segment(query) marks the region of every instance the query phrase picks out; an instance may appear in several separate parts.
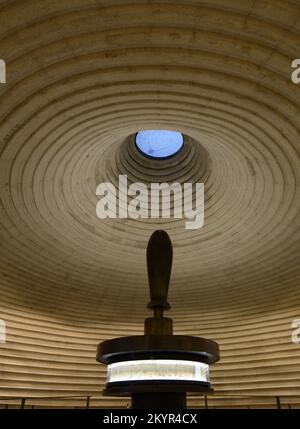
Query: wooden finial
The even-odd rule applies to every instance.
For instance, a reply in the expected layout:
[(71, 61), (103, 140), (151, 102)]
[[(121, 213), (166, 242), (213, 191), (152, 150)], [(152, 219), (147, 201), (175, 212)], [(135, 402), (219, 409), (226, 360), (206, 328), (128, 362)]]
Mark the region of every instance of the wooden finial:
[(148, 305), (148, 308), (157, 309), (169, 309), (170, 307), (167, 301), (169, 284), (172, 265), (173, 253), (172, 244), (168, 234), (162, 230), (157, 230), (150, 237), (147, 248), (147, 266), (151, 300)]

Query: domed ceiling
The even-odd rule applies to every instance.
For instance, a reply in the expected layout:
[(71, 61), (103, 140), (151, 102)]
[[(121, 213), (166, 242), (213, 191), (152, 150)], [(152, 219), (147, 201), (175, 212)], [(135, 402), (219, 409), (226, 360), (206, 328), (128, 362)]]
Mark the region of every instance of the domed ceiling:
[[(300, 8), (296, 2), (275, 0), (131, 1), (62, 0), (58, 1), (17, 0), (0, 2), (0, 55), (7, 63), (7, 85), (0, 85), (0, 167), (1, 205), (0, 316), (7, 324), (7, 343), (1, 345), (0, 368), (0, 403), (18, 403), (20, 397), (41, 397), (34, 404), (82, 404), (76, 397), (92, 396), (93, 404), (102, 406), (124, 404), (127, 400), (101, 397), (106, 369), (95, 363), (96, 344), (106, 338), (142, 333), (148, 295), (145, 249), (153, 229), (165, 229), (173, 240), (174, 256), (170, 293), (175, 333), (206, 336), (220, 343), (221, 361), (212, 368), (212, 382), (219, 395), (252, 395), (251, 403), (273, 403), (275, 396), (300, 398), (300, 347), (291, 341), (291, 322), (300, 316), (299, 212), (300, 154), (300, 87), (291, 82), (291, 61), (299, 56)], [(205, 182), (205, 221), (202, 229), (186, 230), (184, 219), (99, 219), (96, 215), (96, 187), (101, 182), (117, 183), (121, 174), (127, 174), (129, 182)], [(186, 138), (183, 149), (173, 158), (158, 161), (143, 157), (133, 143), (135, 133), (143, 129), (168, 129), (182, 132)], [(190, 398), (190, 404), (197, 406), (203, 399)]]

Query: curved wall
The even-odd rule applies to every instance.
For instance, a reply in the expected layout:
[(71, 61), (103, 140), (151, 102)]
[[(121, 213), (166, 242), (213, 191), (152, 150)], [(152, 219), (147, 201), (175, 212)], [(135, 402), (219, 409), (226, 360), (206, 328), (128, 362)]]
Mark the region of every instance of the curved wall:
[[(274, 397), (279, 396), (287, 403), (300, 403), (300, 346), (291, 342), (291, 320), (300, 318), (299, 211), (299, 139), (300, 87), (291, 82), (291, 60), (299, 57), (300, 7), (295, 1), (266, 0), (258, 2), (225, 0), (200, 1), (110, 1), (83, 0), (21, 1), (0, 1), (0, 56), (7, 61), (7, 85), (0, 85), (0, 167), (1, 205), (0, 316), (7, 324), (7, 343), (0, 346), (0, 403), (18, 403), (20, 397), (54, 397), (26, 402), (43, 405), (81, 405), (83, 400), (74, 396), (93, 395), (92, 405), (111, 406), (128, 402), (114, 398), (102, 398), (100, 394), (105, 378), (105, 368), (95, 363), (96, 344), (104, 339), (141, 332), (148, 294), (145, 259), (146, 242), (154, 229), (166, 228), (175, 246), (170, 298), (176, 333), (206, 336), (219, 342), (222, 359), (212, 370), (213, 385), (222, 399), (208, 399), (216, 405), (274, 404)], [(118, 174), (127, 174), (130, 181), (154, 181), (162, 177), (169, 181), (195, 181), (201, 179), (205, 182), (205, 226), (198, 230), (185, 230), (183, 220), (166, 221), (119, 219), (99, 220), (95, 214), (97, 184), (103, 181), (117, 182)], [(195, 147), (188, 151), (178, 169), (175, 158), (159, 165), (144, 159), (126, 144), (130, 135), (143, 128), (169, 128), (181, 131), (195, 141)], [(191, 398), (190, 405), (203, 405), (203, 399)], [(239, 399), (226, 400), (222, 395), (238, 395)], [(254, 395), (251, 399), (241, 399), (240, 395)]]

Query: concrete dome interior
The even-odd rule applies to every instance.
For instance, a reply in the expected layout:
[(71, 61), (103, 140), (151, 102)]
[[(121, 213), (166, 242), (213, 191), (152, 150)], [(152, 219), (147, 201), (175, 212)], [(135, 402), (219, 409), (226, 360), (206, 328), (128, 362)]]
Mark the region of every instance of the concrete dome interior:
[[(43, 406), (80, 406), (89, 395), (94, 406), (124, 406), (129, 400), (101, 396), (107, 370), (95, 362), (96, 345), (105, 339), (142, 333), (148, 295), (145, 249), (153, 229), (166, 229), (173, 242), (174, 258), (170, 290), (175, 333), (208, 337), (220, 343), (221, 361), (212, 368), (212, 380), (217, 396), (208, 400), (216, 406), (276, 406), (275, 397), (280, 396), (282, 402), (300, 406), (300, 345), (291, 342), (291, 322), (300, 317), (299, 163), (300, 87), (291, 82), (291, 60), (299, 55), (300, 7), (295, 1), (176, 0), (160, 2), (99, 0), (21, 1), (0, 1), (0, 55), (7, 62), (7, 85), (0, 85), (0, 171), (1, 201), (0, 318), (6, 322), (7, 342), (0, 345), (0, 404), (18, 404), (23, 397), (37, 398), (26, 403)], [(119, 174), (127, 174), (130, 181), (205, 182), (205, 225), (199, 230), (186, 230), (181, 219), (97, 219), (95, 212), (97, 197), (94, 190), (100, 181), (117, 182)], [(141, 156), (129, 142), (130, 136), (143, 129), (167, 129), (180, 131), (188, 138), (178, 156), (158, 164)], [(191, 396), (188, 403), (195, 407), (202, 404), (203, 398)]]

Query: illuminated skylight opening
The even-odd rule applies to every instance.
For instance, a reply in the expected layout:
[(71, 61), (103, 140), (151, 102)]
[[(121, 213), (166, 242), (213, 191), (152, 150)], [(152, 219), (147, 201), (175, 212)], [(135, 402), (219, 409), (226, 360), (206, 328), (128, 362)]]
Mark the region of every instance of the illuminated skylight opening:
[(184, 143), (183, 137), (182, 133), (174, 131), (168, 130), (145, 130), (139, 131), (136, 135), (136, 144), (139, 150), (143, 155), (156, 159), (161, 159), (170, 157), (176, 155), (181, 149)]

